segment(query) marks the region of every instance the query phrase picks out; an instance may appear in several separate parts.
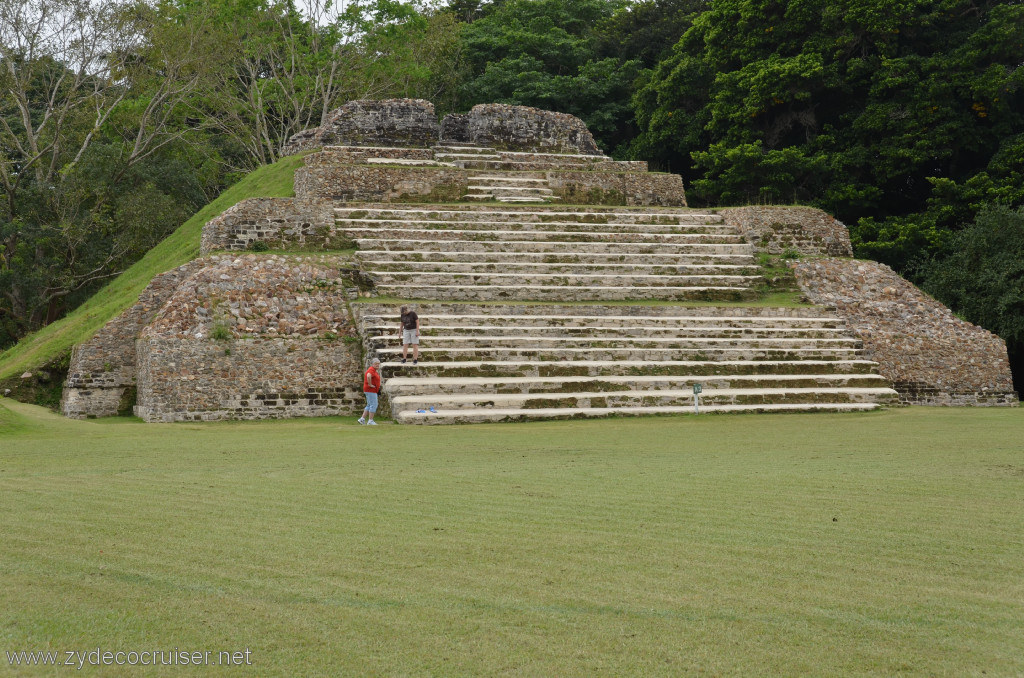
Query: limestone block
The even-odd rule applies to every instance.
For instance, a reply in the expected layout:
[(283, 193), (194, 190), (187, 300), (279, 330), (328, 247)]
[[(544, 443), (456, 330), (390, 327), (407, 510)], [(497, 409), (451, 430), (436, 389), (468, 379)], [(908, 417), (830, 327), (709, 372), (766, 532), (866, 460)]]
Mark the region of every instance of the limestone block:
[(481, 104), (471, 108), (466, 125), (468, 133), (468, 142), (508, 150), (546, 150), (564, 153), (575, 153), (597, 155), (601, 152), (585, 124), (576, 116), (528, 107), (503, 104)]

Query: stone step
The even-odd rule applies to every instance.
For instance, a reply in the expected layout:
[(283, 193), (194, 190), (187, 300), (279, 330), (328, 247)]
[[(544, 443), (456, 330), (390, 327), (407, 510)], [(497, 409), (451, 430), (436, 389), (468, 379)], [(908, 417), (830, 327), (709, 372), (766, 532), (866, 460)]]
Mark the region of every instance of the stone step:
[(411, 224), (407, 227), (400, 228), (347, 227), (339, 229), (354, 239), (379, 237), (394, 239), (428, 240), (527, 241), (580, 243), (595, 242), (610, 242), (624, 245), (638, 243), (656, 243), (660, 245), (685, 245), (690, 247), (729, 246), (735, 251), (751, 252), (751, 247), (740, 236), (696, 233), (671, 233), (572, 231), (527, 231), (442, 228), (428, 229)]
[(486, 157), (486, 159), (474, 159), (466, 158), (455, 161), (457, 165), (465, 169), (481, 171), (507, 171), (511, 172), (522, 171), (595, 171), (593, 163), (566, 161), (559, 162), (541, 161), (508, 161), (497, 158)]
[(760, 282), (762, 278), (756, 275), (683, 275), (676, 273), (669, 275), (660, 275), (640, 273), (586, 274), (574, 275), (543, 273), (524, 275), (518, 273), (460, 272), (414, 272), (379, 269), (372, 272), (380, 284), (449, 285), (453, 284), (474, 285), (507, 285), (528, 284), (537, 286), (594, 287), (621, 287), (625, 286), (648, 287), (744, 287)]
[(521, 276), (534, 274), (557, 275), (616, 275), (628, 273), (662, 276), (702, 276), (715, 275), (759, 277), (759, 268), (752, 265), (693, 265), (613, 264), (572, 264), (485, 262), (476, 261), (416, 262), (360, 257), (358, 257), (365, 268), (377, 272), (385, 271), (392, 272), (453, 273), (464, 274), (501, 273)]
[[(700, 336), (678, 337), (597, 337), (572, 335), (550, 336), (539, 336), (531, 334), (500, 335), (423, 334), (423, 338), (427, 338), (426, 347), (439, 350), (455, 349), (471, 351), (504, 348), (517, 348), (542, 350), (557, 349), (578, 349), (583, 350), (612, 348), (617, 349), (642, 350), (648, 349), (689, 351), (716, 350), (810, 350), (859, 349), (863, 346), (860, 340), (850, 337), (716, 337)], [(392, 333), (368, 338), (367, 342), (374, 350), (397, 349), (401, 348), (401, 340)]]
[(482, 230), (522, 232), (571, 232), (575, 233), (604, 232), (618, 232), (662, 234), (673, 233), (703, 235), (728, 236), (735, 241), (737, 235), (735, 229), (720, 225), (694, 224), (679, 224), (665, 225), (657, 224), (613, 223), (591, 224), (576, 222), (520, 222), (407, 219), (358, 219), (336, 218), (335, 227), (344, 229), (355, 228), (396, 229), (414, 228), (428, 230), (443, 229), (454, 229), (470, 231)]
[(762, 375), (661, 376), (645, 375), (622, 376), (614, 375), (546, 377), (465, 377), (457, 378), (423, 377), (419, 378), (392, 377), (385, 383), (384, 392), (388, 397), (469, 394), (530, 394), (534, 393), (613, 392), (673, 390), (692, 391), (693, 385), (699, 383), (706, 389), (765, 388), (870, 388), (889, 389), (889, 383), (880, 376), (871, 374), (766, 374)]
[[(725, 327), (697, 327), (631, 326), (538, 326), (517, 324), (501, 326), (489, 325), (439, 325), (428, 319), (426, 324), (421, 317), (421, 333), (422, 337), (445, 336), (470, 336), (491, 337), (518, 336), (543, 337), (583, 337), (595, 339), (610, 338), (676, 338), (715, 337), (725, 339), (797, 338), (849, 338), (844, 328), (759, 327), (755, 328)], [(384, 322), (375, 319), (367, 319), (362, 326), (367, 337), (394, 334), (398, 321)]]
[(531, 151), (513, 151), (497, 150), (498, 155), (503, 159), (515, 161), (556, 161), (569, 160), (586, 163), (609, 162), (611, 158), (602, 154), (580, 154)]
[(417, 167), (457, 167), (454, 163), (435, 160), (400, 158), (366, 157), (363, 162), (367, 164), (378, 165), (412, 166)]
[(465, 194), (459, 199), (470, 202), (491, 202), (510, 203), (539, 204), (561, 199), (555, 196), (519, 195), (507, 194), (475, 193), (473, 194)]
[[(420, 363), (433, 362), (468, 361), (515, 361), (534, 360), (554, 362), (580, 360), (603, 361), (667, 361), (671, 360), (692, 361), (737, 361), (850, 360), (860, 357), (860, 349), (849, 347), (773, 348), (739, 347), (662, 348), (640, 347), (592, 348), (555, 346), (549, 348), (516, 346), (505, 347), (493, 345), (463, 348), (435, 347), (429, 345), (420, 347)], [(376, 355), (384, 362), (400, 359), (402, 351), (401, 346), (376, 348)]]
[(675, 224), (719, 224), (723, 222), (722, 215), (678, 209), (659, 211), (643, 210), (608, 209), (567, 211), (563, 208), (538, 206), (531, 209), (523, 209), (492, 207), (476, 207), (467, 205), (456, 208), (449, 206), (434, 208), (413, 207), (403, 208), (395, 206), (383, 207), (340, 207), (333, 209), (337, 217), (347, 219), (451, 221), (521, 222), (536, 223), (550, 222), (563, 223), (571, 222), (596, 224), (607, 223), (638, 223), (670, 225)]
[[(606, 327), (642, 324), (648, 326), (674, 327), (679, 326), (758, 328), (789, 327), (845, 327), (842, 319), (820, 308), (806, 307), (779, 309), (769, 307), (759, 308), (664, 306), (618, 306), (572, 305), (486, 304), (425, 302), (415, 305), (418, 314), (440, 324), (454, 325), (461, 324), (570, 326), (595, 325)], [(398, 322), (398, 306), (375, 303), (359, 303), (353, 307), (361, 321), (382, 320), (393, 324)]]
[(468, 181), (477, 186), (515, 186), (519, 185), (526, 186), (547, 186), (547, 178), (541, 177), (505, 176), (503, 175), (491, 176), (482, 175), (484, 176), (474, 176), (468, 177)]
[(498, 185), (468, 185), (467, 190), (476, 193), (490, 193), (494, 195), (507, 194), (546, 196), (554, 194), (551, 189), (541, 186)]
[(413, 378), (520, 377), (562, 377), (577, 376), (596, 377), (619, 376), (677, 376), (689, 378), (748, 375), (812, 375), (855, 374), (876, 375), (877, 362), (860, 359), (820, 360), (816, 359), (772, 360), (658, 360), (649, 359), (629, 360), (526, 360), (472, 360), (423, 362), (417, 365), (400, 362), (400, 352), (395, 360), (382, 363), (382, 373), (388, 380), (394, 377)]
[[(392, 415), (434, 407), (439, 410), (521, 409), (560, 408), (678, 407), (693, 406), (694, 396), (692, 389), (666, 390), (524, 393), (427, 394), (390, 397), (389, 402)], [(853, 387), (834, 388), (830, 387), (792, 388), (780, 387), (776, 388), (741, 388), (705, 389), (700, 395), (700, 402), (707, 406), (722, 405), (835, 404), (875, 404), (881, 400), (888, 400), (897, 395), (893, 390), (886, 387), (857, 388)]]
[[(403, 411), (396, 416), (397, 423), (429, 425), (511, 422), (534, 420), (554, 420), (592, 418), (612, 416), (675, 415), (694, 414), (693, 406), (675, 406), (671, 407), (543, 408), (517, 409), (440, 410), (435, 413), (418, 414), (415, 410)], [(871, 411), (880, 408), (876, 403), (805, 403), (799, 404), (724, 405), (701, 406), (701, 414), (752, 413), (839, 412)]]
[(469, 161), (473, 162), (484, 161), (501, 161), (501, 157), (497, 154), (480, 152), (481, 153), (465, 152), (438, 152), (434, 154), (435, 160), (446, 162), (452, 162)]
[(463, 144), (456, 142), (448, 142), (448, 143), (431, 147), (431, 150), (436, 153), (482, 154), (493, 155), (497, 155), (497, 150), (491, 147), (483, 147), (470, 144)]
[[(444, 318), (447, 323), (459, 322), (516, 323), (522, 322), (559, 324), (576, 322), (609, 324), (624, 321), (629, 324), (654, 322), (705, 325), (733, 324), (747, 326), (835, 326), (844, 322), (835, 314), (822, 308), (809, 306), (788, 308), (766, 307), (697, 307), (682, 305), (605, 305), (601, 304), (573, 305), (536, 305), (519, 303), (499, 304), (424, 302), (416, 307), (418, 312), (436, 319)], [(354, 305), (360, 318), (372, 316), (398, 320), (398, 306), (371, 302)]]
[(518, 253), (571, 254), (595, 254), (610, 253), (615, 255), (642, 254), (672, 254), (687, 256), (721, 255), (751, 257), (751, 248), (745, 244), (724, 244), (593, 241), (586, 242), (567, 240), (516, 240), (506, 239), (484, 240), (461, 240), (454, 238), (434, 239), (425, 233), (413, 237), (377, 233), (354, 238), (360, 250), (382, 250), (419, 252), (430, 251), (495, 252)]
[[(531, 203), (539, 201), (546, 202), (561, 200), (561, 198), (557, 196), (543, 196), (539, 197), (531, 196), (503, 195), (493, 196), (493, 199), (503, 203)], [(468, 196), (467, 194), (466, 198), (473, 200), (479, 199), (477, 196)]]
[(374, 286), (378, 295), (406, 299), (450, 300), (463, 301), (582, 301), (591, 302), (615, 300), (620, 301), (662, 300), (667, 301), (749, 301), (758, 297), (758, 292), (748, 287), (712, 286), (695, 287), (637, 286), (576, 287), (561, 285), (439, 285), (405, 284), (380, 282)]
[(756, 267), (752, 254), (733, 255), (723, 254), (690, 255), (678, 254), (667, 254), (571, 253), (521, 252), (484, 252), (360, 250), (357, 254), (361, 260), (416, 263), (451, 263), (487, 265), (492, 264), (530, 264), (620, 266), (657, 265), (736, 267), (743, 268)]

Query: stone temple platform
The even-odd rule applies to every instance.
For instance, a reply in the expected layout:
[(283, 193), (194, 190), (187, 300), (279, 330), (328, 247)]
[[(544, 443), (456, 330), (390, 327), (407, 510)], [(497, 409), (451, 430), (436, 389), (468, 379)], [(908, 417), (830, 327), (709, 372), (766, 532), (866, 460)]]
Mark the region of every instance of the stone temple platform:
[[(601, 154), (582, 121), (567, 115), (492, 104), (438, 122), (428, 101), (351, 102), (332, 114), (323, 126), (296, 135), (288, 150), (307, 154), (295, 180), (295, 198), (245, 200), (205, 225), (200, 259), (155, 279), (136, 305), (75, 351), (63, 402), (68, 417), (106, 416), (131, 406), (148, 422), (350, 414), (361, 408), (360, 373), (372, 356), (383, 360), (385, 409), (398, 423), (438, 424), (694, 412), (694, 386), (699, 384), (701, 412), (861, 411), (905, 403), (1015, 405), (1004, 343), (996, 336), (961, 320), (880, 264), (853, 260), (846, 227), (817, 209), (787, 207), (689, 209), (679, 176), (649, 172), (644, 162), (617, 162)], [(422, 318), (421, 362), (402, 362), (397, 329), (400, 304), (409, 303)], [(779, 268), (765, 269), (765, 257), (782, 254), (794, 259), (788, 275), (804, 302), (772, 306), (766, 299)]]

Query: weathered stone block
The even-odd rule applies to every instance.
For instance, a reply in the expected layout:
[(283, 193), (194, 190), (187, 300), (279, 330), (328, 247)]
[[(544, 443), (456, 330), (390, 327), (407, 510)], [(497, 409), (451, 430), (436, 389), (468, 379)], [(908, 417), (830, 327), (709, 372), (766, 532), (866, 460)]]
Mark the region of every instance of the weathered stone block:
[(323, 126), (310, 130), (303, 130), (292, 137), (283, 153), (287, 155), (314, 148), (333, 145), (372, 146), (402, 146), (427, 147), (437, 143), (440, 136), (440, 129), (432, 103), (418, 99), (391, 99), (387, 100), (364, 100), (352, 101), (331, 112)]
[(469, 118), (468, 114), (451, 114), (442, 119), (440, 129), (440, 139), (442, 143), (448, 142), (463, 143), (470, 142), (469, 123)]
[(481, 104), (473, 107), (467, 115), (466, 127), (469, 142), (507, 150), (546, 150), (555, 152), (600, 155), (601, 152), (585, 124), (576, 116), (528, 107), (503, 104)]

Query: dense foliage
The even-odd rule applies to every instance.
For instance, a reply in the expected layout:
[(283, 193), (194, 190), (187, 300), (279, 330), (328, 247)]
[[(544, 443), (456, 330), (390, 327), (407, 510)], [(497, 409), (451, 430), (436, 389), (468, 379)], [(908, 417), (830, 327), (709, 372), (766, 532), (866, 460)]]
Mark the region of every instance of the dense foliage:
[(1017, 385), (1021, 387), (1024, 375), (1024, 209), (1013, 210), (1003, 207), (986, 208), (971, 224), (953, 236), (950, 245), (950, 254), (922, 265), (923, 287), (952, 308), (958, 309), (965, 319), (989, 329), (1006, 339), (1012, 358)]
[[(53, 320), (127, 265), (244, 172), (276, 160), (290, 135), (320, 123), (331, 109), (350, 99), (407, 96), (431, 99), (443, 115), (486, 102), (523, 104), (577, 114), (589, 125), (602, 148), (618, 157), (643, 159), (684, 176), (692, 204), (795, 203), (819, 205), (849, 224), (858, 255), (879, 259), (933, 288), (968, 318), (981, 297), (953, 292), (937, 283), (942, 265), (953, 271), (970, 243), (961, 239), (993, 222), (989, 207), (1020, 208), (1024, 199), (1024, 3), (987, 0), (840, 0), (830, 3), (795, 0), (454, 0), (429, 6), (392, 0), (356, 0), (339, 5), (323, 0), (24, 0), (0, 0), (0, 347)], [(995, 315), (977, 315), (979, 323), (1009, 333), (1024, 314), (1012, 303)], [(1016, 274), (1009, 257), (984, 258), (993, 280)]]
[(942, 248), (951, 230), (973, 217), (978, 205), (993, 201), (1020, 202), (1024, 121), (1024, 71), (1020, 68), (1024, 30), (1024, 4), (954, 0), (908, 3), (880, 0), (840, 0), (831, 3), (765, 0), (716, 0), (683, 35), (672, 55), (653, 70), (636, 93), (637, 115), (643, 133), (634, 143), (638, 153), (662, 158), (689, 180), (695, 197), (709, 203), (796, 202), (817, 204), (851, 225), (859, 252), (901, 267), (922, 251)]

